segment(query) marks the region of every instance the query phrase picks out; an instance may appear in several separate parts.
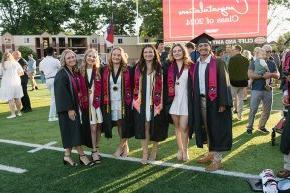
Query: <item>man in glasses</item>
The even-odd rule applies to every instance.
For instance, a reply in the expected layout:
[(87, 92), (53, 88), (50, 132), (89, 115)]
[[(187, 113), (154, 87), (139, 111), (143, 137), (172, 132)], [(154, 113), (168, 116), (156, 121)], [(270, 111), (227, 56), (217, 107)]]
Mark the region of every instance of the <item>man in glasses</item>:
[(221, 164), (223, 152), (231, 150), (232, 144), (232, 114), (231, 110), (232, 104), (232, 100), (229, 79), (224, 62), (220, 59), (215, 58), (212, 54), (211, 49), (211, 43), (212, 37), (206, 34), (202, 34), (191, 41), (197, 45), (197, 49), (200, 54), (196, 64), (193, 67), (191, 75), (193, 87), (192, 91), (193, 109), (193, 120), (189, 120), (190, 133), (189, 136), (191, 136), (195, 130), (196, 142), (198, 147), (201, 148), (207, 143), (209, 152), (196, 161), (199, 163), (209, 164), (206, 168), (207, 171), (214, 171), (222, 168), (222, 164)]
[(270, 133), (269, 132), (265, 127), (266, 124), (269, 118), (272, 106), (273, 93), (271, 87), (268, 91), (265, 86), (266, 84), (266, 79), (273, 79), (271, 78), (278, 79), (279, 77), (279, 73), (278, 71), (275, 63), (271, 57), (272, 47), (269, 45), (265, 45), (261, 48), (266, 51), (266, 63), (268, 67), (269, 71), (269, 72), (264, 73), (264, 75), (260, 75), (256, 73), (255, 72), (255, 67), (254, 62), (251, 63), (248, 70), (248, 77), (253, 80), (252, 85), (251, 97), (250, 106), (250, 110), (247, 129), (247, 133), (250, 135), (252, 134), (254, 121), (259, 105), (262, 101), (263, 108), (262, 109), (262, 114), (259, 122), (259, 126), (258, 127), (260, 131), (266, 134)]

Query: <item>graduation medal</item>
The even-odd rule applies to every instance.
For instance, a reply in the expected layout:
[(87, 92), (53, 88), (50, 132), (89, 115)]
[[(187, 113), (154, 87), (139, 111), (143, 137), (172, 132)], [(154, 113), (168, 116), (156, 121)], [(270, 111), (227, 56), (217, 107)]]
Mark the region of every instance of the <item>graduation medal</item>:
[(179, 72), (178, 67), (176, 63), (175, 74), (176, 72), (176, 83), (177, 87), (180, 83), (179, 84), (179, 79), (183, 72), (184, 68), (184, 64), (183, 64), (181, 69), (180, 70)]
[(117, 92), (118, 90), (118, 86), (116, 85), (117, 83), (118, 78), (121, 72), (121, 65), (118, 69), (116, 76), (114, 72), (112, 72), (112, 78), (114, 83), (113, 90), (113, 91)]
[(113, 86), (113, 91), (118, 91), (118, 86), (114, 85), (116, 86)]
[(90, 93), (88, 94), (92, 94), (92, 90), (90, 88), (88, 92)]

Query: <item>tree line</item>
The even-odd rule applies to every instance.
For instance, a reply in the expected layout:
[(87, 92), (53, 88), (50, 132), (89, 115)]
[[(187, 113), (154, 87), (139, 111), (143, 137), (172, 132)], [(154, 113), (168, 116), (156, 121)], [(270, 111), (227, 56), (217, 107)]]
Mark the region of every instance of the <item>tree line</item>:
[[(163, 30), (162, 5), (162, 0), (138, 0), (138, 5), (139, 17), (137, 17), (136, 6), (136, 0), (0, 0), (0, 32), (2, 33), (8, 32), (14, 35), (21, 35), (40, 34), (45, 31), (52, 34), (57, 34), (60, 32), (70, 33), (78, 35), (89, 35), (95, 32), (101, 34), (105, 27), (111, 20), (114, 24), (114, 33), (120, 35), (137, 35), (153, 37), (157, 38), (162, 37)], [(290, 7), (290, 1), (286, 0), (269, 0), (268, 5), (284, 5)], [(141, 23), (140, 28), (136, 29), (136, 24)]]

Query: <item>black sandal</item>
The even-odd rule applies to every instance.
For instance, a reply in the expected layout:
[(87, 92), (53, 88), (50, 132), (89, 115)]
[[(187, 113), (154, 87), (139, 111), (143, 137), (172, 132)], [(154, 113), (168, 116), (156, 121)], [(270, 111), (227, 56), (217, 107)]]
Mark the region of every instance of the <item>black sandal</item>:
[[(68, 165), (72, 167), (76, 167), (78, 164), (72, 160), (71, 156), (69, 155), (65, 155), (63, 159), (63, 163), (64, 165)], [(69, 158), (70, 160), (71, 161), (65, 160), (65, 158)]]
[(81, 159), (81, 157), (86, 157), (86, 155), (80, 155), (79, 157), (79, 161), (80, 165), (88, 166), (91, 167), (95, 165), (95, 163), (91, 161), (89, 161), (86, 165)]
[[(101, 157), (98, 151), (97, 149), (97, 151), (93, 151), (91, 152), (91, 156), (92, 162), (94, 162), (96, 164), (100, 164), (101, 162)], [(97, 154), (98, 159), (94, 159), (94, 154)]]

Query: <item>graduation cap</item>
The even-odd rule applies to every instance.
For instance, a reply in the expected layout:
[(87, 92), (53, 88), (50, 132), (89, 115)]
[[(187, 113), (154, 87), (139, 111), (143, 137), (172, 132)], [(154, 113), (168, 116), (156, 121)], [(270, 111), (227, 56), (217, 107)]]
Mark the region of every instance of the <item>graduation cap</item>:
[(211, 44), (211, 41), (215, 39), (211, 36), (205, 33), (202, 33), (202, 34), (196, 37), (189, 42), (191, 42), (195, 43), (197, 45), (201, 43), (206, 43)]

